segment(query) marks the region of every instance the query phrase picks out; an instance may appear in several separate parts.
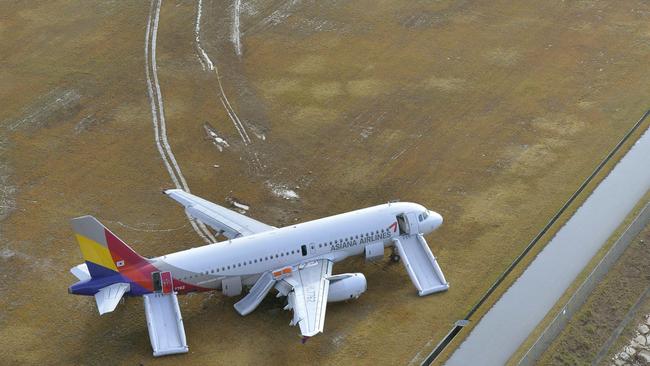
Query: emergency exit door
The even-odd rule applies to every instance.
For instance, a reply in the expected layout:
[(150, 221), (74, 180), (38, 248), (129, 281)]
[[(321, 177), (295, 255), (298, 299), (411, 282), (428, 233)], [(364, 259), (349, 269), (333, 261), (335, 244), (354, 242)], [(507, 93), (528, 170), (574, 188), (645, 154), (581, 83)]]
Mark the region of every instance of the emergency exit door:
[(170, 272), (166, 271), (167, 272), (152, 272), (152, 277), (153, 291), (161, 293), (171, 293), (173, 290), (173, 279)]
[(173, 290), (173, 279), (170, 272), (166, 271), (168, 272), (162, 272), (161, 274), (162, 288), (162, 292), (166, 294), (172, 292)]

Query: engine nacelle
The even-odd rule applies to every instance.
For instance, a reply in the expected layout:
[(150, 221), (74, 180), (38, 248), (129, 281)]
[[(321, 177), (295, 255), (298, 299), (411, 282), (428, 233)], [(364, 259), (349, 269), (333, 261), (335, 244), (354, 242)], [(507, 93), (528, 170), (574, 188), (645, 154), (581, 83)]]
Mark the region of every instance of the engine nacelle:
[(346, 273), (329, 277), (330, 283), (327, 302), (338, 302), (357, 298), (367, 290), (367, 282), (365, 276), (361, 273)]

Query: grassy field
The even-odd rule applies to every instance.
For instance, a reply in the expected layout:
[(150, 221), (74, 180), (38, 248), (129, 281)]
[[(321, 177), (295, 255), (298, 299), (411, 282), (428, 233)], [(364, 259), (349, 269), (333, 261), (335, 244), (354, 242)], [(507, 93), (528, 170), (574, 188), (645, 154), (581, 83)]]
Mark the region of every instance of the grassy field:
[[(427, 238), (452, 287), (449, 292), (419, 299), (402, 266), (352, 259), (334, 268), (336, 272), (363, 271), (370, 288), (357, 302), (329, 306), (325, 333), (302, 346), (281, 303), (269, 298), (256, 312), (243, 319), (231, 309), (236, 300), (215, 294), (193, 295), (180, 299), (191, 354), (155, 360), (157, 364), (255, 363), (402, 364), (421, 358), (463, 315), (649, 105), (647, 62), (650, 46), (649, 5), (632, 1), (610, 2), (402, 2), (394, 1), (324, 2), (242, 1), (239, 11), (241, 55), (237, 55), (234, 2), (203, 1), (199, 42), (220, 75), (208, 68), (196, 40), (197, 2), (165, 1), (160, 9), (156, 59), (170, 145), (193, 192), (221, 204), (233, 196), (251, 205), (250, 216), (277, 226), (398, 199), (420, 202), (446, 217), (442, 228)], [(75, 280), (67, 270), (82, 260), (67, 221), (76, 215), (93, 214), (143, 255), (152, 256), (202, 244), (179, 207), (159, 192), (173, 186), (156, 147), (145, 70), (145, 31), (151, 6), (144, 2), (74, 2), (62, 0), (0, 3), (0, 129), (1, 222), (0, 227), (0, 341), (7, 352), (0, 352), (0, 363), (97, 364), (152, 363), (141, 300), (130, 299), (114, 313), (99, 318), (92, 298), (69, 297), (65, 288)], [(206, 136), (203, 124), (208, 123), (231, 145), (221, 153)], [(222, 101), (225, 96), (251, 139), (242, 139)], [(273, 194), (279, 188), (294, 189), (300, 199), (288, 200)]]
[(618, 353), (624, 350), (625, 347), (629, 345), (631, 340), (635, 338), (638, 333), (637, 329), (639, 325), (645, 323), (646, 318), (650, 313), (650, 298), (646, 295), (638, 305), (636, 311), (631, 314), (632, 316), (620, 335), (614, 342), (601, 362), (600, 365), (605, 365)]

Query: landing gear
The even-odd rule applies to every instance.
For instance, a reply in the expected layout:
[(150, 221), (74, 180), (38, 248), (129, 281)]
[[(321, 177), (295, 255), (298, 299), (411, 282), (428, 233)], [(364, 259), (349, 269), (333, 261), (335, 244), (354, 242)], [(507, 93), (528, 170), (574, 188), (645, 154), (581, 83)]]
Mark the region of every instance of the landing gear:
[(394, 247), (393, 250), (390, 256), (390, 260), (392, 263), (396, 263), (400, 262), (401, 258), (397, 251), (396, 251)]

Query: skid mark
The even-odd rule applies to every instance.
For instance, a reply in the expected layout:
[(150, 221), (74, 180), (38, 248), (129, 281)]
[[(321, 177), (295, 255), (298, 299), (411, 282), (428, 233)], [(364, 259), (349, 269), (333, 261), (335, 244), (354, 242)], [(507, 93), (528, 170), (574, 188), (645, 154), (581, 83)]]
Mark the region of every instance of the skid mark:
[(235, 50), (235, 52), (238, 56), (242, 55), (240, 35), (240, 18), (241, 0), (235, 0), (233, 15), (233, 22), (232, 37), (231, 37)]
[[(145, 59), (147, 87), (151, 108), (155, 142), (159, 153), (170, 176), (176, 188), (190, 192), (189, 187), (176, 160), (168, 141), (167, 136), (163, 100), (157, 74), (156, 51), (157, 31), (159, 22), (160, 8), (163, 0), (152, 0), (149, 14), (147, 20), (145, 43)], [(195, 221), (188, 215), (192, 226), (197, 233), (207, 242), (217, 242), (212, 234), (203, 223)]]

